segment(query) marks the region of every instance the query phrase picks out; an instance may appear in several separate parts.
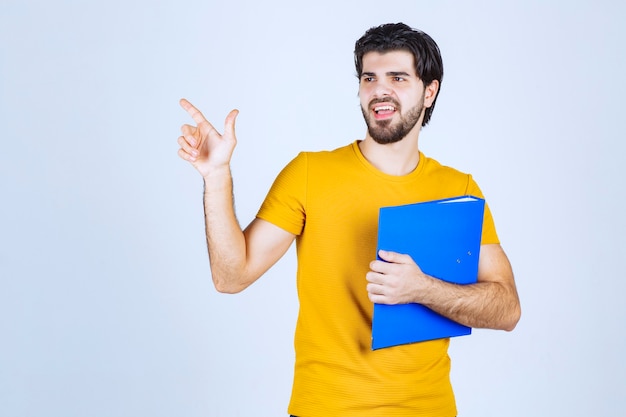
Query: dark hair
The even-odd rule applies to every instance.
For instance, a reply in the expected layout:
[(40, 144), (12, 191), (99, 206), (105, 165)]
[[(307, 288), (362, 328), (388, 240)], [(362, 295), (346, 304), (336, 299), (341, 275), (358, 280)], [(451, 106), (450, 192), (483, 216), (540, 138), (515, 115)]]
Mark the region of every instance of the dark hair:
[[(357, 75), (360, 79), (363, 70), (362, 61), (364, 55), (369, 52), (384, 53), (399, 50), (403, 50), (413, 53), (416, 73), (426, 87), (434, 80), (438, 81), (440, 91), (443, 74), (443, 64), (439, 48), (433, 39), (422, 31), (414, 29), (403, 23), (392, 23), (370, 28), (355, 44), (354, 56)], [(430, 119), (439, 91), (430, 107), (425, 109), (422, 126), (426, 125)]]

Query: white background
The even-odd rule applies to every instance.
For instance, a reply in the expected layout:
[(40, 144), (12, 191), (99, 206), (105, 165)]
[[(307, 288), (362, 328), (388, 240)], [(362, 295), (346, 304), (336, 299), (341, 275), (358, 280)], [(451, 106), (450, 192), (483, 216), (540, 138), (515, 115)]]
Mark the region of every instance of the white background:
[(293, 329), (297, 312), (294, 250), (246, 292), (234, 296), (218, 294), (212, 286), (205, 249), (200, 176), (176, 155), (180, 124), (190, 121), (177, 102), (187, 96), (220, 128), (229, 109), (239, 107), (238, 144), (233, 165), (238, 218), (245, 225), (251, 220), (278, 171), (301, 150), (333, 149), (363, 137), (365, 130), (359, 110), (352, 54), (355, 40), (374, 24), (402, 21), (428, 32), (441, 46), (445, 70), (441, 94), (431, 123), (420, 136), (422, 150), (443, 163), (474, 174), (492, 208), (502, 243), (513, 264), (523, 308), (523, 317), (514, 333), (480, 330), (452, 341), (453, 376), (460, 416), (622, 416), (626, 405), (624, 263), (626, 259), (623, 174), (626, 12), (619, 1), (516, 1), (512, 2), (332, 1), (309, 2), (180, 0), (34, 1), (1, 0), (0, 23), (0, 416), (30, 416), (284, 416), (290, 393), (293, 361)]

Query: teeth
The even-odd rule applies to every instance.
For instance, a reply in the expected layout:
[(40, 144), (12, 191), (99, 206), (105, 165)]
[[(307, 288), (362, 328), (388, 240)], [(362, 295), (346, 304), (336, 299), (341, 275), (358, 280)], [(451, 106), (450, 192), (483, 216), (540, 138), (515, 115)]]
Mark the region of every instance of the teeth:
[(376, 112), (383, 111), (394, 111), (395, 109), (394, 107), (389, 105), (384, 105), (386, 106), (379, 106), (374, 108), (375, 113)]

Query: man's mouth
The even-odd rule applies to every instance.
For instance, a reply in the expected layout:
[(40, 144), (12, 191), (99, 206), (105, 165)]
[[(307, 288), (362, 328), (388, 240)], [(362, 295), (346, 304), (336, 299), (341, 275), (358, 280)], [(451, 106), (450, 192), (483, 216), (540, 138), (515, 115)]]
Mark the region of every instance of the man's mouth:
[(376, 119), (382, 119), (390, 117), (396, 112), (396, 107), (390, 104), (380, 104), (378, 105), (374, 105), (373, 108), (372, 108), (375, 114)]

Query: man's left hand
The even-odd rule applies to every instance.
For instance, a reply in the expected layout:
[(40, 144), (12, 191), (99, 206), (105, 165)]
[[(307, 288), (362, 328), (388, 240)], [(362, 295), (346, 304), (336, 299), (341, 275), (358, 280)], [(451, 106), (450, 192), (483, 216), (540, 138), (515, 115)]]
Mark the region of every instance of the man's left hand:
[(426, 287), (431, 278), (426, 275), (422, 271), (409, 255), (386, 251), (381, 250), (377, 253), (382, 260), (375, 260), (370, 263), (370, 270), (366, 275), (368, 296), (372, 302), (382, 304), (402, 304), (418, 302), (419, 295)]

